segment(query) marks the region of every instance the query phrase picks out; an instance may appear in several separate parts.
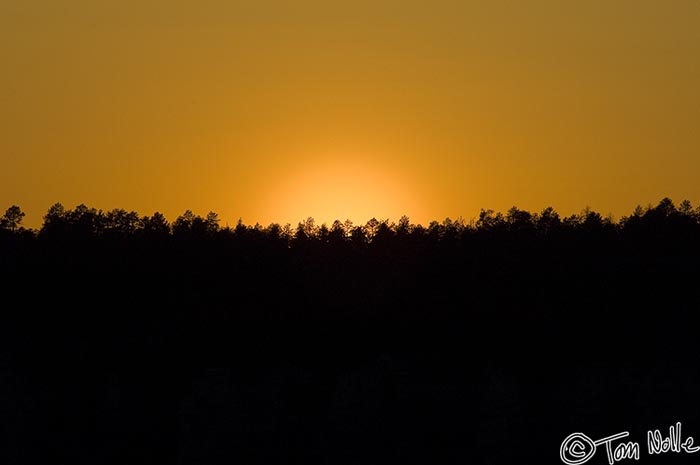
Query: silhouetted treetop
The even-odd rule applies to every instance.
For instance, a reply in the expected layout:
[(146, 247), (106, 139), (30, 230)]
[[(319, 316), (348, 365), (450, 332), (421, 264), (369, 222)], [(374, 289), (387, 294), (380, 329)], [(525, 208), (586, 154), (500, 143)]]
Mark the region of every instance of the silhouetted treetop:
[(22, 233), (41, 239), (67, 240), (144, 238), (150, 240), (201, 240), (235, 238), (242, 240), (272, 241), (281, 243), (286, 247), (338, 247), (344, 244), (353, 247), (390, 247), (394, 244), (452, 243), (478, 237), (487, 240), (525, 240), (575, 237), (599, 240), (625, 237), (659, 239), (672, 237), (695, 238), (700, 230), (700, 208), (694, 208), (688, 200), (681, 202), (677, 208), (671, 199), (665, 197), (656, 206), (636, 207), (632, 213), (616, 221), (587, 207), (580, 212), (563, 218), (550, 206), (536, 214), (514, 206), (505, 213), (483, 208), (476, 219), (468, 223), (461, 218), (430, 222), (427, 227), (412, 223), (405, 214), (395, 223), (388, 220), (371, 219), (361, 226), (349, 220), (318, 225), (312, 217), (302, 220), (294, 229), (290, 224), (246, 225), (240, 219), (234, 228), (220, 226), (221, 221), (216, 212), (210, 212), (203, 217), (188, 209), (171, 223), (159, 211), (150, 216), (141, 216), (135, 211), (116, 209), (105, 212), (82, 204), (67, 210), (60, 202), (51, 206), (44, 217), (43, 225), (38, 231), (24, 230), (20, 225), (25, 215), (16, 204), (8, 208), (0, 220), (0, 229), (7, 235)]

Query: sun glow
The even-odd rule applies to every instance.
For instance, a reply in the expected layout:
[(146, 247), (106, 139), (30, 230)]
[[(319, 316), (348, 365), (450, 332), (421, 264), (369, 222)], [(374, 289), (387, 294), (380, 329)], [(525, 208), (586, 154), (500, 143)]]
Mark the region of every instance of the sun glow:
[(281, 221), (293, 224), (309, 217), (313, 217), (318, 225), (324, 223), (330, 225), (335, 220), (345, 221), (349, 219), (358, 224), (362, 224), (371, 218), (396, 220), (403, 215), (411, 216), (422, 213), (421, 202), (411, 181), (394, 168), (390, 169), (375, 162), (370, 158), (345, 155), (317, 157), (289, 173), (279, 185), (269, 193), (264, 210), (275, 213)]

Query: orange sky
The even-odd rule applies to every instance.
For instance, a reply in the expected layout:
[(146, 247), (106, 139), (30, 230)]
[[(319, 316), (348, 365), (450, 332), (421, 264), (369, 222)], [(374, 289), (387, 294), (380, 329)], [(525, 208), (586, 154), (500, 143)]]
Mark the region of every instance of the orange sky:
[(476, 216), (480, 207), (505, 210), (512, 206), (538, 211), (549, 204), (565, 215), (587, 207), (618, 216), (665, 196), (700, 203), (700, 4), (697, 0), (368, 1), (197, 0), (30, 0), (0, 2), (0, 210), (17, 203), (27, 212), (26, 225), (36, 227), (49, 206), (58, 201), (70, 208), (81, 202), (104, 210), (119, 207), (150, 214), (159, 209), (172, 220), (186, 209), (218, 212), (225, 222), (295, 223), (308, 216), (327, 222), (348, 217), (360, 223), (372, 217), (395, 219), (405, 213), (417, 222)]

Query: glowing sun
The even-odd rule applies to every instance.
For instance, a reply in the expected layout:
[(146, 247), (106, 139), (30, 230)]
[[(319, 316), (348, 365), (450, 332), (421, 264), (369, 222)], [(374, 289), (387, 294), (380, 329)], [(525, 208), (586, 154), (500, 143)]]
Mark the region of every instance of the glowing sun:
[(281, 220), (292, 224), (312, 216), (318, 224), (325, 223), (329, 225), (336, 219), (342, 221), (349, 219), (358, 224), (362, 224), (371, 218), (396, 220), (404, 214), (409, 215), (419, 211), (419, 202), (407, 179), (403, 179), (398, 171), (393, 171), (370, 160), (347, 157), (327, 157), (301, 166), (288, 175), (284, 181), (270, 193), (266, 208)]

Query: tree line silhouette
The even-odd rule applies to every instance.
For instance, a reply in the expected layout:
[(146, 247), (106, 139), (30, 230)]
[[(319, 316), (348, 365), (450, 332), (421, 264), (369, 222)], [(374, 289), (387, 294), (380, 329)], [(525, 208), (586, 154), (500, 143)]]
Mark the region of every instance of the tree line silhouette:
[(658, 235), (695, 234), (700, 223), (700, 206), (694, 209), (690, 201), (684, 200), (677, 207), (671, 199), (665, 197), (656, 206), (638, 207), (629, 215), (616, 222), (611, 216), (604, 217), (599, 213), (588, 208), (579, 213), (562, 218), (553, 208), (547, 207), (537, 214), (514, 207), (504, 213), (481, 209), (479, 217), (467, 223), (464, 219), (433, 221), (426, 226), (412, 223), (407, 216), (402, 216), (397, 223), (373, 218), (363, 225), (355, 225), (350, 219), (343, 222), (336, 220), (330, 226), (326, 224), (318, 225), (311, 216), (295, 226), (273, 223), (265, 227), (259, 224), (247, 226), (240, 219), (235, 227), (221, 227), (218, 213), (210, 212), (203, 217), (188, 210), (170, 223), (162, 213), (157, 212), (150, 216), (141, 216), (136, 212), (117, 208), (106, 212), (81, 204), (71, 210), (58, 203), (50, 207), (39, 230), (27, 230), (21, 226), (25, 213), (16, 205), (10, 206), (0, 220), (0, 231), (28, 237), (53, 239), (124, 238), (130, 237), (191, 239), (215, 237), (252, 236), (261, 239), (286, 242), (290, 246), (310, 242), (335, 245), (346, 242), (358, 245), (379, 244), (383, 246), (389, 242), (409, 239), (435, 241), (465, 240), (478, 235), (489, 235), (495, 237), (507, 234), (512, 236), (549, 237), (571, 234), (598, 236), (633, 235)]
[(696, 317), (700, 302), (700, 209), (665, 198), (654, 206), (640, 207), (617, 221), (589, 209), (563, 218), (549, 207), (536, 214), (513, 207), (504, 214), (484, 209), (474, 221), (444, 219), (422, 226), (403, 217), (396, 222), (373, 219), (362, 225), (339, 221), (321, 226), (310, 218), (296, 225), (224, 225), (214, 212), (203, 217), (188, 211), (170, 223), (161, 213), (146, 216), (120, 209), (105, 212), (81, 205), (69, 210), (58, 203), (49, 209), (39, 230), (24, 229), (22, 209), (11, 205), (0, 220), (0, 464), (111, 464), (430, 463), (557, 463), (561, 439), (577, 430), (595, 438), (626, 430), (643, 439), (647, 429), (683, 422), (684, 434), (700, 431), (700, 377)]

